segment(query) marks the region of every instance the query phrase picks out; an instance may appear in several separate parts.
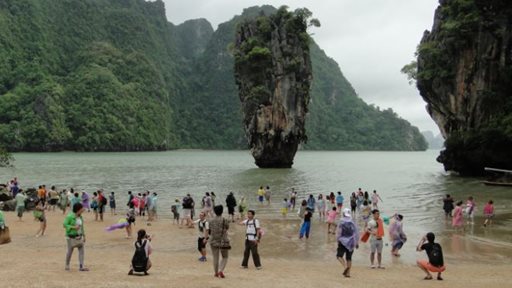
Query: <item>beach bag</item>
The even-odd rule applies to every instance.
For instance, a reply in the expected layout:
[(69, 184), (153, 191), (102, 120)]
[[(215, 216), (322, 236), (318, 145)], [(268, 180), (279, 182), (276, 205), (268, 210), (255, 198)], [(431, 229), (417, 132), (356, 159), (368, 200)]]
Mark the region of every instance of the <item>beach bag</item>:
[(146, 255), (145, 247), (148, 240), (144, 240), (140, 246), (135, 243), (135, 251), (134, 255), (132, 259), (132, 267), (135, 272), (146, 272), (147, 270), (147, 264), (149, 259)]
[(362, 241), (360, 242), (366, 243), (368, 240), (370, 236), (370, 233), (366, 231), (367, 232), (363, 232), (360, 239)]
[(100, 200), (101, 206), (105, 206), (107, 203), (107, 199), (102, 195), (101, 194)]
[(11, 241), (10, 232), (8, 227), (6, 226), (3, 227), (5, 228), (0, 228), (0, 245), (10, 243)]

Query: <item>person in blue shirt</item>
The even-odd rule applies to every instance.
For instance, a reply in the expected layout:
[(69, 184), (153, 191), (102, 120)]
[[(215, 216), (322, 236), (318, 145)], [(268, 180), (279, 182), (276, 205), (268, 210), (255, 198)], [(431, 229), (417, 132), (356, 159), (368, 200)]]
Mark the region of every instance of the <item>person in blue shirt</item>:
[(336, 201), (337, 209), (338, 211), (342, 211), (343, 204), (344, 200), (344, 198), (339, 190), (337, 193), (338, 195), (336, 197)]

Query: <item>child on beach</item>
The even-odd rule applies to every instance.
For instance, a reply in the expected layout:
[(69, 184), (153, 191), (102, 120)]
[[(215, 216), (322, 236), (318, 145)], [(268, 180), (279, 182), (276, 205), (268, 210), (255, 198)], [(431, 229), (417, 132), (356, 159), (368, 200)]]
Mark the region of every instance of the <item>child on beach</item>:
[(490, 226), (492, 223), (492, 218), (494, 218), (494, 211), (493, 200), (489, 200), (487, 204), (484, 206), (484, 210), (483, 210), (485, 218), (485, 220), (483, 226), (486, 227), (488, 223)]
[(284, 199), (281, 206), (281, 215), (286, 218), (288, 213), (288, 210), (290, 206), (290, 203), (289, 203), (287, 198), (284, 198)]
[[(332, 209), (327, 212), (327, 233), (330, 234), (335, 234), (336, 225), (335, 220), (336, 222), (337, 210), (336, 212), (337, 208), (336, 207), (332, 207)], [(335, 229), (331, 230), (331, 228), (332, 227)]]
[(325, 219), (326, 201), (323, 199), (323, 195), (321, 194), (319, 194), (318, 198), (316, 203), (319, 215), (319, 220), (321, 221)]
[(476, 208), (476, 203), (473, 198), (472, 196), (469, 196), (467, 201), (466, 204), (465, 214), (468, 219), (468, 224), (474, 224), (474, 215)]
[(36, 202), (36, 207), (33, 213), (34, 216), (36, 220), (40, 222), (40, 226), (38, 231), (36, 233), (35, 237), (45, 236), (44, 235), (47, 226), (47, 222), (45, 212), (45, 208), (44, 203), (41, 199)]
[(257, 192), (258, 198), (259, 203), (262, 204), (263, 204), (264, 201), (265, 191), (262, 186), (261, 185)]

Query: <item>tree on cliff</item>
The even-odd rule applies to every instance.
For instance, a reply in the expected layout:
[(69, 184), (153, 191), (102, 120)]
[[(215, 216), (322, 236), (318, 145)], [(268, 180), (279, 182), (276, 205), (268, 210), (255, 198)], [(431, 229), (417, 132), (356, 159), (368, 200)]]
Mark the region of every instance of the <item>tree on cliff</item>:
[(445, 140), (445, 148), (437, 160), (444, 164), (445, 170), (456, 171), (463, 175), (482, 175), (485, 167), (494, 167), (512, 170), (512, 98), (510, 94), (512, 90), (512, 57), (512, 2), (501, 0), (484, 1), (466, 0), (444, 0), (436, 10), (432, 31), (425, 32), (417, 51), (417, 70), (415, 76), (420, 94), (428, 104), (426, 109), (439, 127)]
[(0, 167), (5, 167), (12, 166), (12, 162), (14, 161), (14, 157), (5, 149), (6, 148), (0, 147)]
[(289, 12), (284, 5), (274, 14), (267, 16), (262, 12), (258, 17), (246, 19), (237, 28), (234, 47), (235, 67), (235, 77), (242, 106), (244, 128), (252, 154), (258, 167), (291, 167), (294, 156), (300, 143), (307, 140), (305, 129), (305, 117), (308, 110), (312, 72), (309, 48), (310, 38), (307, 32), (307, 28), (312, 25), (319, 26), (319, 20), (310, 20), (312, 13), (305, 8)]

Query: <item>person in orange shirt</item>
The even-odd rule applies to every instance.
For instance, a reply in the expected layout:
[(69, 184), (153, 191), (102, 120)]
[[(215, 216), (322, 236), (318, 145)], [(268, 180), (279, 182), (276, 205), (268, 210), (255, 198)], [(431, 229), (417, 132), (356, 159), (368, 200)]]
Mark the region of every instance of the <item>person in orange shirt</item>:
[(380, 219), (380, 214), (379, 210), (375, 209), (372, 211), (373, 219), (368, 222), (366, 230), (370, 233), (371, 239), (370, 237), (371, 251), (370, 255), (371, 267), (372, 269), (375, 268), (374, 262), (375, 254), (377, 252), (377, 258), (378, 264), (377, 268), (384, 269), (381, 263), (382, 259), (383, 240), (384, 232), (384, 224), (381, 218)]
[(37, 193), (38, 197), (42, 203), (43, 205), (44, 206), (46, 202), (46, 190), (45, 190), (43, 185), (40, 185), (38, 188)]

